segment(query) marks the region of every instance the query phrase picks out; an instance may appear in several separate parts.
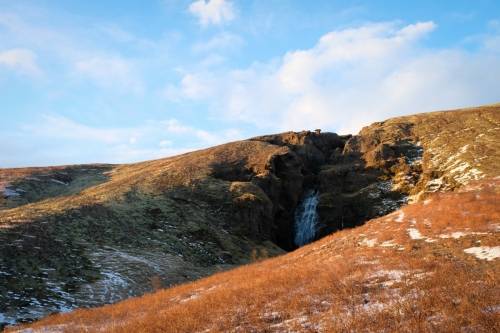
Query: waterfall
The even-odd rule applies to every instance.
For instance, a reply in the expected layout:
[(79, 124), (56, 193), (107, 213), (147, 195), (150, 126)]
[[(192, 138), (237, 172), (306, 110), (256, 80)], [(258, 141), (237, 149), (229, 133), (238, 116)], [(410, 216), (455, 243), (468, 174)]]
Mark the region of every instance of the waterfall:
[(296, 209), (295, 214), (295, 230), (294, 241), (297, 246), (301, 246), (306, 244), (312, 241), (315, 237), (318, 220), (317, 207), (319, 200), (319, 195), (317, 190), (311, 190), (307, 192), (302, 201)]

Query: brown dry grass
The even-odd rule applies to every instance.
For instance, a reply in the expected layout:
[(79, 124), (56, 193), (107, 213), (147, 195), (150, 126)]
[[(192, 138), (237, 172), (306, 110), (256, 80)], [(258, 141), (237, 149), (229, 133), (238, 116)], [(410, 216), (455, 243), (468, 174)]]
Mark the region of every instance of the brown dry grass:
[[(27, 204), (12, 209), (0, 210), (0, 228), (10, 227), (52, 214), (56, 214), (88, 205), (103, 204), (121, 200), (130, 190), (140, 190), (140, 192), (158, 194), (176, 187), (193, 187), (203, 182), (211, 172), (214, 164), (227, 164), (232, 165), (244, 161), (245, 167), (258, 174), (265, 172), (269, 158), (275, 154), (283, 154), (289, 151), (286, 147), (280, 147), (257, 141), (238, 141), (194, 152), (157, 160), (148, 161), (139, 163), (108, 166), (113, 169), (108, 174), (110, 179), (104, 183), (84, 189), (76, 194), (53, 198)], [(86, 166), (70, 166), (35, 168), (0, 169), (0, 188), (11, 182), (40, 172), (47, 173)]]
[[(480, 182), (463, 192), (436, 195), (426, 202), (408, 206), (390, 215), (371, 221), (359, 228), (341, 231), (289, 254), (225, 272), (198, 281), (159, 291), (153, 294), (92, 310), (78, 310), (68, 314), (52, 316), (28, 326), (36, 332), (204, 332), (500, 332), (499, 258), (486, 262), (466, 253), (464, 249), (475, 246), (499, 246), (498, 230), (500, 226), (499, 191), (500, 179)], [(411, 239), (408, 233), (411, 228), (418, 230), (423, 239)], [(458, 230), (465, 234), (459, 238), (440, 238)], [(14, 332), (20, 328), (10, 328), (7, 332)]]

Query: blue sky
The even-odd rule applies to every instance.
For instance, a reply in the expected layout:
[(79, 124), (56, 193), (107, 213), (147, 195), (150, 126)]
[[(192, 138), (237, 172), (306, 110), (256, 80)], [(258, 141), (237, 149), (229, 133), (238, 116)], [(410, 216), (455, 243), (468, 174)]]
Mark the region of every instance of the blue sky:
[(225, 142), (273, 132), (320, 128), (341, 133), (353, 133), (369, 123), (397, 115), (499, 102), (500, 52), (500, 2), (495, 0), (459, 1), (269, 1), (204, 0), (98, 1), (54, 0), (22, 1), (0, 0), (0, 167), (31, 166), (99, 162), (122, 163), (164, 157)]

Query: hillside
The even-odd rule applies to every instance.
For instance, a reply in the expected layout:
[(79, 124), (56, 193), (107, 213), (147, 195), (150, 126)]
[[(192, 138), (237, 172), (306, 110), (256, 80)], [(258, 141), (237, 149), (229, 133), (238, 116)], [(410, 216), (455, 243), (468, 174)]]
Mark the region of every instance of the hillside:
[(421, 203), (409, 205), (391, 214), (368, 222), (361, 227), (340, 231), (288, 254), (206, 278), (199, 281), (160, 291), (153, 294), (93, 310), (78, 310), (69, 314), (52, 316), (26, 328), (6, 330), (19, 333), (66, 332), (388, 332), (499, 332), (500, 257), (499, 234), (500, 230), (499, 191), (500, 179), (473, 183), (459, 192), (433, 195)]
[[(302, 265), (299, 254), (331, 241), (336, 253), (316, 251), (317, 258), (343, 258), (327, 270), (322, 263), (308, 268), (311, 272), (288, 271), (290, 282), (283, 283), (282, 293), (294, 291), (294, 283), (322, 273), (354, 274), (356, 251), (363, 249), (367, 255), (379, 248), (336, 244), (335, 240), (346, 235), (359, 238), (364, 231), (368, 234), (367, 244), (372, 244), (371, 232), (383, 232), (384, 223), (375, 220), (359, 228), (343, 230), (392, 212), (409, 202), (404, 211), (432, 209), (422, 204), (432, 193), (456, 191), (479, 179), (489, 179), (482, 191), (491, 201), (476, 200), (470, 212), (491, 212), (491, 217), (477, 225), (463, 225), (475, 232), (489, 232), (485, 235), (472, 234), (456, 242), (479, 240), (490, 246), (496, 246), (494, 225), (499, 218), (494, 204), (500, 161), (500, 104), (469, 109), (428, 113), (392, 119), (365, 127), (358, 135), (341, 136), (318, 131), (290, 132), (253, 138), (169, 158), (127, 165), (88, 165), (0, 170), (0, 273), (0, 324), (28, 321), (56, 312), (111, 303), (248, 263), (256, 259), (279, 255), (297, 249), (295, 213), (313, 189), (317, 196), (318, 223), (310, 240), (319, 239), (338, 230), (342, 231), (282, 257), (203, 280), (199, 284), (233, 274), (257, 274), (289, 260), (296, 260), (296, 266)], [(414, 243), (439, 258), (429, 247), (455, 242), (455, 238), (441, 240), (439, 228), (429, 235), (440, 240), (431, 243), (404, 239), (404, 224), (395, 224), (399, 229), (386, 232), (401, 232), (401, 246), (412, 251), (392, 251), (390, 244), (380, 250), (388, 251), (395, 264), (408, 261), (409, 269), (429, 269), (420, 258), (414, 258)], [(450, 201), (471, 198), (468, 192), (444, 197), (439, 209), (461, 206)], [(250, 293), (260, 293), (261, 285), (229, 284), (227, 288), (242, 288)], [(197, 285), (190, 284), (158, 293), (158, 302), (164, 302), (162, 294), (174, 294)], [(473, 261), (485, 273), (498, 268), (495, 261), (485, 263)], [(454, 221), (445, 219), (454, 232), (463, 232), (460, 223), (470, 223), (459, 217), (455, 228)], [(198, 312), (181, 306), (172, 310), (187, 316), (183, 311)], [(280, 282), (285, 278), (276, 269), (275, 278)], [(458, 247), (449, 251), (462, 254), (462, 248)], [(204, 301), (201, 305), (219, 310)], [(179, 325), (180, 332), (191, 327)], [(150, 298), (132, 302), (151, 302)]]

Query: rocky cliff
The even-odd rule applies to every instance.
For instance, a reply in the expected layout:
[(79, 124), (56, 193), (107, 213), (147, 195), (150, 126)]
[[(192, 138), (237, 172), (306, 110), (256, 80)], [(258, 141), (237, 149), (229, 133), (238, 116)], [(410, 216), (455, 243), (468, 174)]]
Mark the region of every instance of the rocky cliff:
[(7, 322), (37, 318), (50, 312), (114, 302), (162, 287), (194, 279), (262, 257), (275, 255), (297, 248), (293, 241), (295, 209), (306, 191), (314, 188), (319, 194), (317, 239), (336, 230), (360, 225), (369, 219), (387, 214), (406, 203), (422, 200), (431, 192), (455, 190), (475, 179), (498, 176), (499, 155), (500, 105), (472, 109), (430, 113), (392, 119), (366, 127), (356, 136), (344, 136), (318, 131), (291, 132), (254, 138), (169, 158), (128, 165), (94, 165), (0, 170), (0, 260), (0, 320)]

